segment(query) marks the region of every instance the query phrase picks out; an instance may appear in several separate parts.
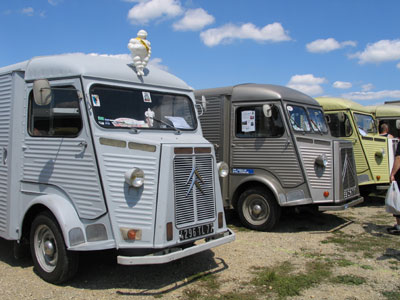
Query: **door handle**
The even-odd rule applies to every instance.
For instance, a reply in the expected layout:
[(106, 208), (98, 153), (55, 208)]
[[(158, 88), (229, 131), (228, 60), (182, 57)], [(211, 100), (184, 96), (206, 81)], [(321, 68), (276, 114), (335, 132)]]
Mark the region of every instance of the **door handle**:
[(86, 141), (83, 141), (79, 143), (78, 146), (79, 146), (85, 149), (87, 148), (88, 144)]

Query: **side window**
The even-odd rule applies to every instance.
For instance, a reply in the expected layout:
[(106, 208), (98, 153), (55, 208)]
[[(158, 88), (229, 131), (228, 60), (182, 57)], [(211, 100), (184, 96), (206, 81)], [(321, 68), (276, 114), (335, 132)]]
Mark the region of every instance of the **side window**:
[(52, 101), (47, 105), (40, 106), (35, 103), (32, 92), (30, 93), (29, 102), (29, 114), (28, 131), (31, 136), (50, 137), (76, 137), (82, 128), (82, 121), (79, 106), (79, 99), (76, 90), (72, 87), (64, 88), (60, 89), (56, 88), (52, 90)]
[(328, 123), (332, 136), (337, 137), (348, 137), (352, 135), (353, 133), (353, 129), (351, 125), (351, 123), (346, 113), (340, 112), (338, 113), (331, 113), (326, 115)]
[(258, 138), (279, 137), (283, 135), (284, 131), (284, 127), (280, 111), (277, 105), (264, 105), (240, 107), (236, 110), (235, 114), (236, 122), (236, 136), (244, 138)]

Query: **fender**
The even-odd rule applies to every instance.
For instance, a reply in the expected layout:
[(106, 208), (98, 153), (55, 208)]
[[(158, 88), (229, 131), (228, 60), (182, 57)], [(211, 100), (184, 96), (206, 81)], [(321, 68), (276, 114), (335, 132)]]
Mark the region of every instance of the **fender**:
[(271, 176), (270, 175), (269, 177), (267, 172), (256, 172), (258, 173), (250, 176), (246, 176), (240, 181), (238, 185), (239, 187), (248, 182), (258, 182), (263, 184), (269, 188), (269, 189), (273, 194), (279, 205), (283, 205), (286, 201), (286, 198), (284, 190), (278, 180)]
[(71, 202), (64, 198), (58, 195), (43, 195), (37, 197), (31, 202), (29, 207), (27, 211), (32, 207), (38, 204), (42, 205), (48, 208), (52, 213), (56, 219), (62, 232), (67, 249), (68, 248), (71, 247), (68, 234), (71, 229), (78, 227), (82, 230), (83, 235), (85, 231), (82, 223), (76, 211)]

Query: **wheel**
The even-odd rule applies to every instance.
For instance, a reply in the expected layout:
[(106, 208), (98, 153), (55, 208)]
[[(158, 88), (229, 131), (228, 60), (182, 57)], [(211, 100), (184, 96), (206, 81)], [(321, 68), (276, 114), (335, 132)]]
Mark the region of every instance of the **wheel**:
[(272, 194), (268, 191), (264, 189), (260, 188), (250, 188), (242, 193), (239, 198), (237, 208), (240, 219), (243, 225), (251, 229), (262, 231), (270, 230), (275, 226), (278, 221), (280, 217), (280, 208)]
[(78, 268), (79, 257), (77, 252), (69, 251), (65, 248), (65, 243), (57, 222), (51, 214), (47, 213), (42, 213), (35, 218), (32, 224), (30, 234), (30, 247), (34, 265), (34, 269), (41, 278), (50, 283), (59, 284), (68, 280), (75, 274)]

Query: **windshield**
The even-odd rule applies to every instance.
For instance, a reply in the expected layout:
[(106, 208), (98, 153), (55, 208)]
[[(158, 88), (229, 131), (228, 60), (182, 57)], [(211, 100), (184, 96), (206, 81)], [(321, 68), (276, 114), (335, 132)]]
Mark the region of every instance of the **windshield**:
[(182, 95), (171, 94), (156, 92), (114, 87), (96, 85), (90, 88), (90, 98), (96, 122), (101, 126), (107, 128), (133, 128), (174, 130), (178, 129), (183, 130), (194, 130), (197, 125), (193, 104), (189, 97)]
[(308, 108), (310, 119), (313, 130), (322, 133), (326, 133), (329, 131), (328, 130), (324, 116), (324, 115), (321, 109)]
[(311, 127), (309, 119), (306, 112), (304, 108), (299, 106), (287, 105), (287, 109), (289, 116), (290, 123), (292, 127), (295, 131), (307, 132), (311, 131)]
[(354, 113), (354, 117), (357, 124), (358, 129), (361, 135), (365, 135), (369, 133), (377, 133), (377, 130), (374, 119), (373, 118), (371, 115), (367, 115), (356, 113)]

